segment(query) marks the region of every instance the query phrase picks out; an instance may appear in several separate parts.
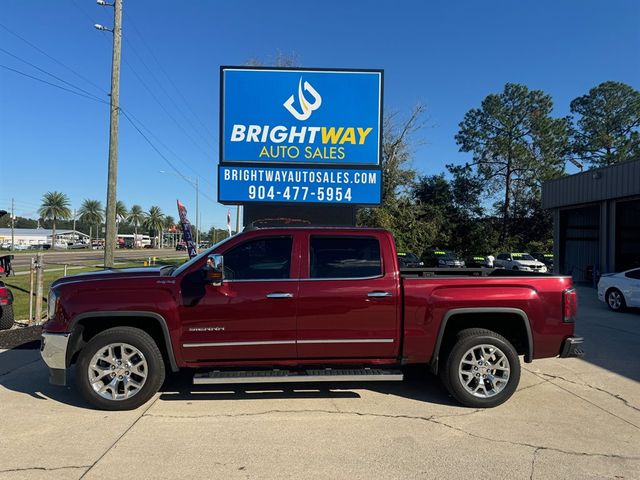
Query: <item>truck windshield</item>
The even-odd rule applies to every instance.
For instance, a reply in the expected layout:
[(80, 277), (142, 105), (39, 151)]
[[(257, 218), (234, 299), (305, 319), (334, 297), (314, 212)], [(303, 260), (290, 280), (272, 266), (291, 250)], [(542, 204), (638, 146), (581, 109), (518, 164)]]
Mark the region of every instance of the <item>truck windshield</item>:
[(438, 259), (449, 260), (458, 260), (458, 256), (453, 252), (449, 251), (435, 251), (434, 254)]
[(512, 256), (513, 260), (535, 260), (535, 258), (530, 255), (526, 253), (513, 253)]
[(209, 248), (205, 250), (193, 258), (181, 265), (171, 273), (172, 276), (176, 276), (180, 274), (186, 270), (192, 265), (209, 254), (214, 250), (228, 241), (234, 237), (228, 237)]

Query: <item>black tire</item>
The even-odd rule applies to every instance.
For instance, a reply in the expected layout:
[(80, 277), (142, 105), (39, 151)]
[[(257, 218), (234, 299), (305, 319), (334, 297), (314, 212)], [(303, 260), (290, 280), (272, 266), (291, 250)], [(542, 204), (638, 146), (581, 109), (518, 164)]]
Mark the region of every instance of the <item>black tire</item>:
[(518, 266), (514, 266), (513, 265), (512, 270), (518, 271), (519, 269), (519, 267)]
[[(448, 356), (443, 374), (445, 378), (444, 385), (453, 397), (464, 406), (475, 408), (488, 408), (497, 406), (503, 403), (513, 395), (519, 383), (520, 375), (520, 364), (516, 350), (506, 338), (492, 331), (478, 328), (462, 330), (458, 333), (456, 342)], [(482, 397), (474, 395), (466, 389), (460, 373), (461, 363), (466, 353), (473, 348), (482, 345), (488, 345), (502, 352), (509, 364), (509, 375), (505, 385), (498, 391), (489, 396)], [(470, 380), (476, 385), (481, 382), (485, 385), (485, 380)], [(489, 368), (495, 375), (498, 370)], [(483, 367), (479, 367), (480, 371), (473, 376), (478, 376)], [(487, 395), (487, 389), (482, 387)], [(493, 375), (487, 372), (488, 377)], [(486, 382), (491, 382), (487, 378)]]
[[(626, 302), (623, 293), (619, 289), (615, 288), (610, 288), (606, 293), (605, 298), (607, 306), (613, 311), (617, 312), (621, 312), (626, 310)], [(618, 301), (615, 301), (616, 296)]]
[(5, 330), (9, 329), (13, 326), (14, 322), (14, 314), (12, 305), (6, 305), (1, 307), (0, 308), (0, 330)]
[[(139, 329), (131, 327), (116, 327), (104, 331), (94, 336), (80, 352), (76, 368), (76, 383), (79, 390), (84, 399), (93, 406), (99, 409), (113, 411), (134, 409), (144, 404), (155, 395), (165, 380), (165, 367), (162, 355), (156, 343), (150, 335)], [(140, 389), (128, 398), (117, 400), (104, 398), (92, 387), (89, 375), (89, 365), (94, 355), (111, 345), (120, 343), (127, 344), (138, 350), (143, 355), (146, 362), (146, 378)], [(132, 377), (137, 374), (132, 372)]]

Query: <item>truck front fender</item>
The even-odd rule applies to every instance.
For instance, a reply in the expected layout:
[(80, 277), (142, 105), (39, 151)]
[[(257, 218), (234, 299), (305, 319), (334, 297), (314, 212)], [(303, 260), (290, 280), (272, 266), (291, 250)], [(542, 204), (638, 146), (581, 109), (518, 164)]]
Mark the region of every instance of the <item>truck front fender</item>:
[[(148, 311), (135, 311), (107, 311), (85, 312), (74, 317), (70, 323), (69, 331), (73, 333), (77, 331), (76, 326), (80, 321), (90, 318), (143, 318), (154, 322), (160, 326), (164, 343), (158, 347), (164, 347), (167, 353), (167, 359), (173, 373), (179, 370), (176, 360), (167, 323), (164, 317), (156, 312)], [(71, 357), (74, 353), (68, 353), (67, 358), (67, 363), (71, 362)], [(73, 349), (74, 345), (70, 343), (70, 348)], [(130, 325), (135, 327), (137, 325)]]

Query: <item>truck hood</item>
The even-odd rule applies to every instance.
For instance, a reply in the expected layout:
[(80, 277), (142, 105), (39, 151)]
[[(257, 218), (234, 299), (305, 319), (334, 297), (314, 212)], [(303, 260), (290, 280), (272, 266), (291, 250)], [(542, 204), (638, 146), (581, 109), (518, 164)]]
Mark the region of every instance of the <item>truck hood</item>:
[(138, 277), (156, 277), (160, 275), (160, 272), (163, 266), (155, 266), (151, 267), (139, 267), (119, 269), (107, 269), (95, 272), (88, 272), (60, 278), (51, 284), (51, 288), (68, 283), (81, 281), (106, 280), (115, 280)]
[(535, 260), (514, 260), (514, 263), (525, 266), (532, 267), (534, 266), (539, 267), (545, 266), (543, 263)]

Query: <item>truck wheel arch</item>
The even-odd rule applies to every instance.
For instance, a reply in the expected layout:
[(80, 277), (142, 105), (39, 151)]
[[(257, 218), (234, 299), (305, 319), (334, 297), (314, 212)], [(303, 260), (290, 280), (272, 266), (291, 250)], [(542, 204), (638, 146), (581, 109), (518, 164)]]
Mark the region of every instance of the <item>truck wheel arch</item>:
[[(507, 314), (519, 317), (522, 321), (527, 338), (526, 350), (524, 353), (524, 359), (527, 364), (532, 361), (534, 353), (533, 340), (530, 322), (526, 312), (518, 308), (502, 307), (476, 307), (474, 308), (458, 308), (447, 311), (443, 317), (439, 329), (434, 350), (430, 364), (430, 367), (433, 373), (438, 373), (439, 358), (448, 322), (453, 318), (460, 315), (474, 315)], [(483, 328), (480, 324), (478, 327)]]
[[(165, 351), (167, 355), (167, 360), (172, 371), (176, 373), (179, 369), (176, 360), (167, 323), (164, 317), (157, 313), (148, 311), (101, 311), (97, 312), (86, 312), (74, 317), (70, 324), (69, 330), (72, 336), (67, 354), (67, 366), (71, 363), (72, 357), (78, 353), (80, 349), (78, 342), (78, 333), (82, 332), (83, 328), (75, 328), (84, 320), (91, 318), (116, 318), (120, 319), (131, 318), (139, 318), (149, 320), (160, 327), (163, 340), (163, 344), (158, 345), (161, 351)], [(133, 324), (132, 327), (138, 327), (138, 325)]]

